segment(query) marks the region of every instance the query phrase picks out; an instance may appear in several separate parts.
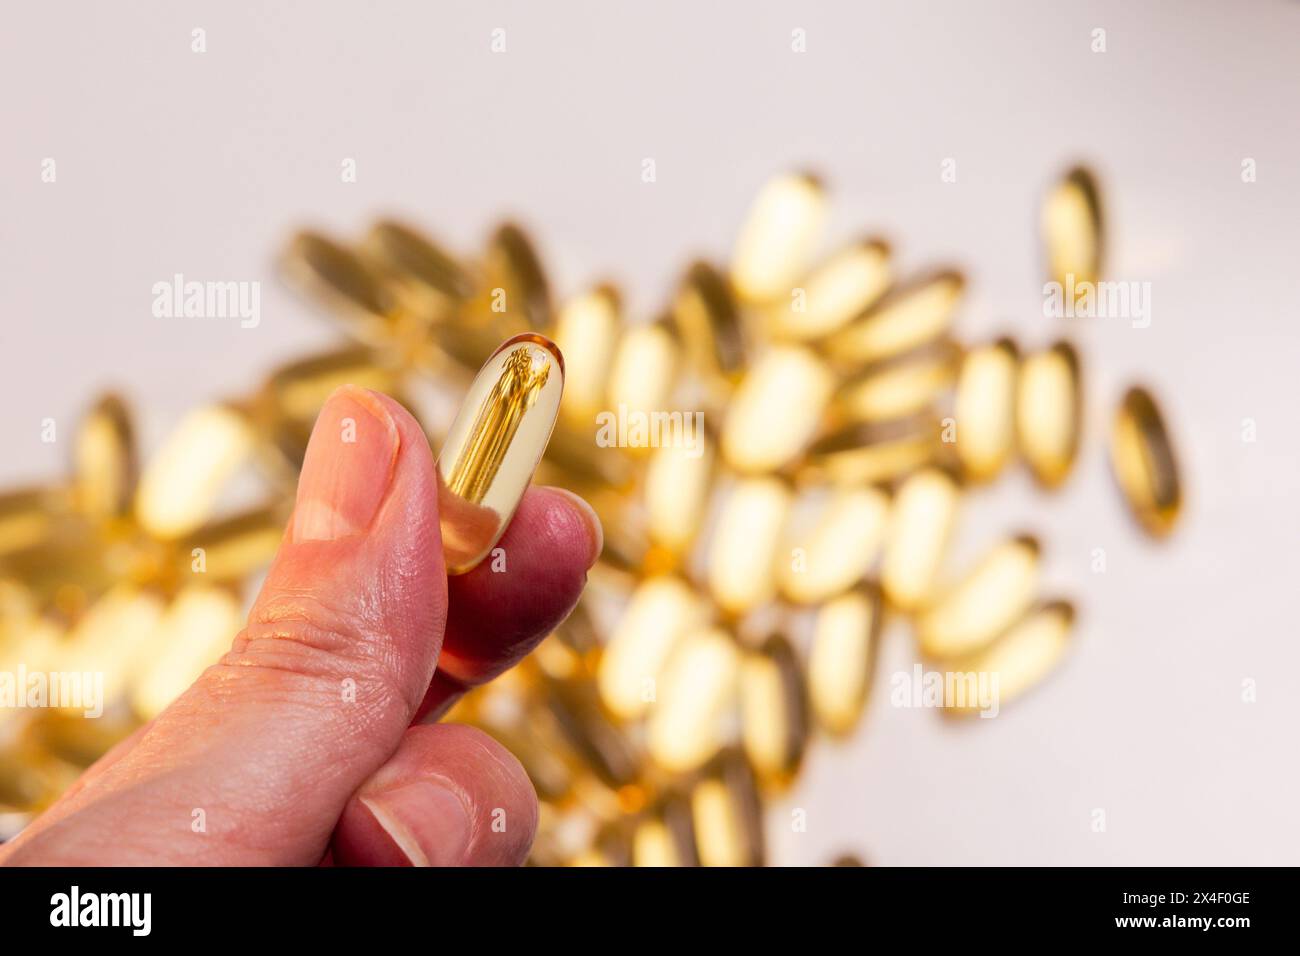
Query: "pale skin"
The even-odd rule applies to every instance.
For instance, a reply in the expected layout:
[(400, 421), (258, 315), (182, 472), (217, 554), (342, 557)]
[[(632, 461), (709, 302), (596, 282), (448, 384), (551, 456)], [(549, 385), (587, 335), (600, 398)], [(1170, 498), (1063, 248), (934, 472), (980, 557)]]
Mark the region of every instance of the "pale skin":
[(507, 570), (495, 573), (487, 562), (464, 575), (447, 578), (442, 557), (433, 454), (418, 424), (395, 400), (349, 385), (333, 393), (316, 424), (290, 525), (245, 627), (227, 654), (166, 710), (100, 759), (54, 805), (0, 850), (0, 865), (520, 865), (534, 838), (538, 809), (534, 790), (518, 761), (485, 733), (465, 726), (435, 723), (467, 689), (490, 680), (518, 662), (570, 612), (602, 547), (600, 525), (590, 507), (568, 491), (530, 488), (501, 541)]

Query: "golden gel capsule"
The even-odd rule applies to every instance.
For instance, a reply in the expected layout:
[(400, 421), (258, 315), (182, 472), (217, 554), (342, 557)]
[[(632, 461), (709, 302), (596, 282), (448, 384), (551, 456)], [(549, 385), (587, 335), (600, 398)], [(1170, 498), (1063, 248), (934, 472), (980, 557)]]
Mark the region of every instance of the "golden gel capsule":
[(179, 557), (179, 569), (183, 575), (202, 572), (209, 581), (221, 582), (241, 580), (268, 566), (277, 552), (284, 536), (284, 527), (289, 516), (284, 508), (272, 506), (249, 511), (215, 522), (210, 522), (186, 537)]
[(101, 399), (80, 424), (76, 435), (74, 453), (74, 469), (78, 506), (83, 513), (100, 518), (121, 517), (129, 511), (137, 474), (137, 466), (132, 423), (123, 401), (117, 395), (108, 395)]
[(889, 251), (884, 242), (869, 240), (853, 245), (834, 256), (801, 281), (800, 285), (788, 291), (785, 300), (777, 299), (768, 310), (768, 329), (776, 336), (808, 341), (833, 333), (867, 311), (884, 293), (890, 282)]
[(755, 478), (737, 481), (724, 503), (709, 547), (708, 562), (708, 584), (715, 601), (725, 613), (739, 616), (772, 598), (775, 592), (776, 562), (791, 498), (788, 488), (782, 481), (772, 478)]
[(735, 729), (740, 653), (735, 641), (725, 631), (710, 628), (689, 633), (676, 647), (657, 685), (653, 707), (649, 715), (646, 731), (647, 750), (659, 765), (670, 772), (687, 772), (700, 766), (715, 755), (731, 737)]
[(1033, 600), (1037, 589), (1040, 548), (1034, 539), (1022, 536), (1001, 544), (988, 553), (966, 577), (940, 595), (918, 615), (916, 622), (917, 635), (923, 655), (932, 658), (947, 658), (975, 651), (989, 643), (1023, 615)]
[(319, 233), (301, 232), (293, 239), (284, 257), (282, 268), (290, 283), (306, 294), (322, 302), (329, 308), (343, 313), (355, 324), (358, 337), (369, 343), (383, 342), (392, 318), (397, 313), (397, 301), (379, 272), (352, 250)]
[(524, 333), (508, 340), (492, 355), (472, 383), (446, 439), (438, 460), (440, 520), (443, 548), (449, 574), (462, 574), (476, 566), (498, 542), (520, 501), (545, 450), (558, 414), (564, 380), (563, 358), (553, 343), (538, 334)]
[(1027, 356), (1022, 363), (1019, 376), (1016, 406), (1016, 433), (1020, 453), (1038, 482), (1047, 487), (1056, 487), (1067, 477), (1075, 459), (1079, 442), (1082, 400), (1078, 358), (1074, 349), (1067, 342), (1057, 342), (1047, 350)]
[(565, 303), (559, 311), (554, 338), (562, 354), (566, 355), (566, 383), (561, 408), (564, 419), (585, 436), (595, 432), (597, 414), (608, 407), (606, 401), (607, 385), (621, 330), (621, 305), (617, 291), (612, 286), (600, 286)]
[(406, 225), (391, 221), (381, 221), (372, 226), (362, 244), (362, 253), (383, 268), (389, 281), (409, 311), (428, 321), (437, 321), (448, 317), (453, 310), (473, 294), (473, 282), (468, 273), (455, 259), (418, 231)]
[(833, 387), (833, 377), (826, 365), (809, 350), (800, 346), (776, 346), (758, 358), (739, 385), (727, 411), (722, 431), (721, 446), (726, 460), (739, 471), (750, 473), (779, 469), (797, 457), (811, 439), (819, 424)]
[(515, 329), (545, 329), (551, 320), (551, 307), (549, 287), (540, 259), (530, 238), (518, 225), (506, 223), (498, 227), (489, 240), (483, 267), (480, 295), (469, 309), (469, 318), (496, 323)]
[(809, 448), (806, 464), (801, 477), (813, 480), (826, 480), (839, 485), (858, 485), (891, 482), (905, 476), (935, 459), (939, 451), (938, 426), (931, 414), (925, 414), (889, 422), (850, 425), (821, 438)]
[(692, 823), (700, 865), (717, 867), (763, 866), (765, 852), (761, 801), (752, 771), (742, 754), (728, 750), (719, 757), (693, 789), (690, 796)]
[(149, 641), (164, 613), (164, 604), (160, 598), (133, 585), (119, 584), (89, 608), (69, 634), (68, 639), (60, 648), (57, 669), (66, 672), (103, 674), (102, 703), (106, 710), (120, 700), (137, 674), (142, 660), (148, 659)]
[(681, 867), (698, 865), (689, 807), (678, 797), (669, 800), (657, 811), (639, 821), (633, 835), (633, 865), (639, 867)]
[(933, 347), (923, 348), (883, 363), (873, 363), (838, 390), (832, 404), (837, 418), (850, 422), (877, 423), (912, 416), (934, 407), (955, 381), (960, 355), (954, 343), (944, 342)]
[(1054, 186), (1046, 198), (1042, 213), (1042, 231), (1046, 248), (1048, 276), (1067, 290), (1077, 287), (1084, 282), (1095, 283), (1101, 275), (1103, 260), (1103, 221), (1098, 187), (1091, 173), (1084, 168), (1076, 167)]
[(228, 479), (251, 458), (254, 438), (250, 422), (231, 407), (218, 405), (195, 410), (186, 416), (167, 439), (144, 470), (136, 495), (135, 506), (138, 520), (145, 529), (161, 538), (176, 538), (200, 526), (208, 517)]
[(1130, 510), (1141, 526), (1151, 535), (1161, 537), (1172, 532), (1181, 511), (1182, 498), (1178, 465), (1171, 441), (1158, 406), (1151, 395), (1142, 387), (1133, 387), (1125, 394), (1112, 425), (1110, 452), (1112, 469)]
[(820, 504), (815, 522), (808, 529), (792, 527), (786, 538), (781, 560), (781, 588), (784, 595), (796, 603), (811, 604), (823, 601), (849, 588), (862, 579), (880, 553), (888, 524), (889, 496), (875, 487), (844, 487), (831, 490)]
[(627, 328), (615, 353), (608, 384), (608, 410), (614, 413), (614, 424), (596, 423), (597, 442), (602, 448), (625, 447), (638, 454), (647, 454), (652, 441), (649, 425), (655, 414), (674, 411), (668, 407), (681, 366), (681, 346), (670, 323), (662, 320)]
[(892, 515), (882, 562), (881, 581), (884, 594), (893, 606), (905, 611), (915, 610), (928, 599), (943, 559), (955, 522), (959, 498), (958, 484), (952, 476), (940, 468), (932, 467), (917, 472), (902, 483), (895, 496)]
[[(1063, 601), (1055, 601), (1036, 608), (985, 649), (952, 662), (949, 666), (954, 670), (969, 673), (996, 675), (997, 703), (999, 707), (1020, 696), (1037, 684), (1051, 671), (1068, 646), (1075, 615), (1072, 605)], [(960, 707), (949, 704), (944, 712), (954, 715), (978, 714), (986, 707), (968, 699)]]
[(957, 272), (945, 269), (889, 291), (870, 311), (833, 335), (826, 342), (827, 353), (837, 362), (850, 367), (881, 361), (908, 352), (935, 340), (947, 333), (964, 288), (964, 278)]
[(681, 638), (704, 623), (705, 612), (702, 602), (690, 586), (678, 577), (650, 577), (640, 583), (614, 627), (597, 670), (597, 685), (602, 702), (615, 716), (629, 720), (642, 716), (655, 700), (657, 685), (665, 665)]
[(726, 278), (707, 262), (700, 261), (693, 264), (678, 288), (672, 307), (672, 318), (682, 341), (687, 360), (706, 376), (726, 379), (741, 371), (746, 357), (740, 317), (734, 297)]
[(65, 495), (54, 489), (38, 488), (29, 488), (0, 494), (0, 557), (24, 551), (45, 541), (53, 534), (59, 513), (64, 511), (70, 503)]
[(1003, 338), (993, 343), (972, 349), (964, 357), (959, 374), (953, 413), (956, 426), (956, 455), (966, 477), (975, 481), (987, 481), (999, 473), (1011, 456), (1015, 439), (1015, 413), (1018, 365), (1018, 350), (1011, 340)]
[(875, 670), (882, 616), (879, 594), (874, 588), (862, 587), (841, 595), (823, 604), (817, 611), (808, 662), (808, 683), (811, 708), (819, 726), (833, 735), (844, 736), (853, 730), (868, 699), (871, 680)]
[(701, 431), (690, 444), (664, 446), (653, 450), (646, 470), (644, 495), (648, 533), (652, 543), (678, 558), (687, 553), (702, 523), (712, 483), (713, 467), (713, 445)]
[(185, 691), (208, 666), (214, 663), (228, 650), (243, 624), (244, 616), (240, 602), (227, 590), (205, 585), (191, 585), (183, 589), (169, 606), (140, 653), (141, 665), (131, 679), (130, 700), (135, 713), (145, 720), (152, 719)]
[(764, 301), (789, 296), (804, 271), (821, 229), (824, 213), (824, 192), (821, 183), (810, 175), (795, 173), (774, 178), (762, 188), (739, 235), (733, 255), (731, 269), (732, 285), (741, 298), (751, 301)]
[(801, 666), (790, 643), (780, 636), (773, 636), (758, 650), (745, 653), (740, 670), (741, 737), (744, 750), (758, 777), (773, 786), (784, 786), (791, 782), (803, 758), (809, 731), (807, 695)]

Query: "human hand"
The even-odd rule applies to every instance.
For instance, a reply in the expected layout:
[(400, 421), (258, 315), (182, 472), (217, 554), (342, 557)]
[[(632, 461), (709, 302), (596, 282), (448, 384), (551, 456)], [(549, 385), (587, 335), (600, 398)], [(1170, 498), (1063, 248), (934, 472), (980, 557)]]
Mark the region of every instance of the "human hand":
[[(486, 734), (466, 726), (433, 724), (466, 689), (494, 678), (522, 658), (570, 612), (601, 549), (601, 527), (590, 507), (566, 490), (530, 488), (499, 545), (506, 554), (506, 571), (493, 572), (488, 561), (466, 574), (448, 579), (442, 553), (433, 455), (419, 425), (394, 399), (349, 385), (332, 394), (317, 421), (306, 456), (293, 515), (276, 559), (232, 649), (164, 712), (107, 753), (47, 811), (0, 851), (0, 863), (16, 865), (368, 865), (517, 865), (528, 855), (537, 823), (537, 797), (519, 762)], [(349, 419), (354, 422), (355, 442), (340, 440)]]

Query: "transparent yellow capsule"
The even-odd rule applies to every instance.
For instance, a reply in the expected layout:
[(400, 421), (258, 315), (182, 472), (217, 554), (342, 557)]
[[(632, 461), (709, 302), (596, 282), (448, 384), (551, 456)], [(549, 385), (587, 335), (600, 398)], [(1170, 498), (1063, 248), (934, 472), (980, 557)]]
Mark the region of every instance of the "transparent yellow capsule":
[(1103, 223), (1099, 191), (1093, 175), (1081, 166), (1068, 172), (1049, 192), (1042, 209), (1042, 232), (1046, 247), (1048, 276), (1064, 288), (1073, 288), (1084, 282), (1096, 283), (1101, 274), (1103, 259)]
[(728, 614), (741, 615), (772, 598), (775, 592), (776, 562), (791, 498), (788, 488), (782, 481), (772, 478), (754, 478), (737, 481), (724, 503), (709, 547), (708, 566), (708, 586), (719, 607)]
[(801, 478), (808, 480), (823, 480), (840, 485), (860, 485), (891, 482), (902, 478), (935, 459), (939, 451), (937, 422), (928, 414), (882, 423), (857, 424), (844, 427), (816, 441), (809, 449)]
[(493, 354), (473, 381), (444, 443), (438, 461), (440, 524), (448, 574), (462, 574), (476, 566), (499, 540), (514, 513), (548, 444), (558, 413), (564, 382), (564, 360), (554, 344), (540, 335), (525, 332), (506, 341)]
[(378, 390), (390, 390), (395, 380), (393, 372), (377, 365), (372, 350), (361, 347), (351, 347), (319, 354), (280, 366), (268, 378), (262, 389), (263, 401), (270, 418), (312, 423), (329, 396), (341, 385), (353, 384)]
[(648, 710), (655, 698), (658, 681), (673, 650), (685, 634), (696, 629), (704, 621), (706, 612), (700, 599), (689, 585), (677, 577), (650, 577), (640, 583), (613, 629), (597, 670), (597, 684), (602, 702), (615, 716), (630, 720), (641, 716)]
[(74, 455), (74, 473), (78, 506), (82, 513), (99, 518), (119, 517), (129, 511), (137, 474), (137, 466), (133, 429), (128, 412), (121, 398), (112, 394), (102, 397), (80, 424), (75, 438)]
[(600, 707), (596, 689), (587, 681), (545, 679), (543, 683), (545, 704), (555, 723), (558, 733), (601, 782), (613, 789), (627, 788), (634, 783), (639, 771), (638, 757), (630, 741), (613, 725)]
[(633, 833), (633, 865), (640, 867), (685, 867), (698, 865), (689, 804), (683, 799), (674, 795), (666, 800), (652, 812), (639, 820)]
[(780, 580), (783, 595), (796, 603), (809, 604), (821, 602), (847, 589), (862, 579), (880, 554), (888, 525), (889, 495), (875, 487), (842, 487), (830, 491), (816, 508), (817, 517), (810, 527), (799, 527), (798, 520), (792, 520), (783, 549)]
[(1018, 350), (1011, 340), (1003, 338), (993, 343), (974, 348), (965, 355), (959, 372), (954, 409), (956, 428), (955, 451), (965, 476), (973, 481), (986, 481), (997, 475), (1009, 459), (1014, 449), (1015, 437)]
[(681, 365), (681, 348), (671, 324), (661, 320), (628, 328), (619, 344), (610, 373), (608, 391), (610, 415), (597, 422), (597, 443), (604, 448), (612, 447), (627, 448), (638, 454), (646, 454), (650, 448), (652, 415), (674, 411), (668, 407)]
[(282, 507), (267, 507), (245, 512), (204, 526), (186, 537), (184, 550), (180, 557), (182, 572), (202, 573), (209, 581), (218, 582), (240, 580), (268, 566), (278, 550), (288, 516)]
[(690, 796), (692, 823), (700, 865), (717, 867), (762, 866), (764, 859), (764, 846), (761, 803), (753, 774), (743, 756), (729, 751), (723, 755), (693, 789)]
[(587, 437), (596, 430), (596, 414), (607, 408), (606, 397), (611, 367), (621, 331), (621, 305), (616, 290), (610, 286), (600, 286), (565, 303), (559, 312), (554, 339), (562, 354), (567, 356), (565, 389), (561, 407), (564, 418)]
[(739, 471), (750, 473), (779, 469), (793, 460), (803, 451), (817, 429), (835, 381), (827, 366), (809, 350), (800, 346), (776, 346), (760, 356), (740, 383), (727, 410), (721, 437), (721, 447), (726, 460)]
[(360, 339), (371, 343), (384, 342), (392, 319), (398, 313), (397, 301), (379, 272), (354, 251), (319, 233), (305, 231), (295, 236), (284, 256), (282, 267), (287, 279), (298, 289), (349, 320)]
[(140, 666), (133, 676), (129, 697), (134, 710), (143, 719), (151, 719), (173, 702), (211, 665), (230, 649), (233, 640), (243, 625), (242, 605), (230, 591), (205, 585), (192, 585), (183, 589), (169, 606), (151, 635), (140, 649)]
[(176, 538), (198, 527), (208, 518), (228, 480), (250, 460), (254, 437), (250, 423), (244, 416), (228, 406), (216, 405), (195, 410), (185, 417), (155, 454), (142, 474), (134, 505), (138, 519), (148, 531), (161, 538)]
[(670, 772), (685, 772), (697, 768), (714, 756), (731, 737), (735, 728), (740, 653), (734, 641), (726, 632), (716, 629), (703, 629), (689, 634), (680, 641), (671, 656), (657, 685), (654, 705), (649, 715), (646, 731), (647, 750), (659, 765)]
[(1020, 453), (1037, 480), (1046, 487), (1056, 487), (1067, 477), (1076, 457), (1081, 427), (1082, 399), (1078, 357), (1072, 346), (1065, 342), (1057, 342), (1047, 350), (1029, 355), (1022, 362), (1019, 375), (1016, 408), (1016, 434)]
[(395, 221), (380, 221), (372, 226), (362, 243), (362, 253), (383, 268), (390, 285), (396, 289), (407, 310), (429, 321), (439, 321), (446, 317), (473, 293), (473, 282), (467, 271), (449, 254), (416, 229)]
[(944, 342), (935, 347), (922, 349), (883, 363), (874, 363), (840, 387), (833, 400), (833, 407), (838, 418), (851, 422), (878, 423), (913, 416), (935, 406), (954, 383), (960, 357), (958, 348), (952, 342)]
[(803, 758), (809, 732), (808, 703), (803, 674), (797, 656), (788, 641), (779, 635), (771, 637), (760, 649), (744, 654), (740, 669), (741, 738), (744, 750), (758, 777), (773, 786), (784, 786), (791, 782)]
[(893, 606), (905, 611), (915, 610), (927, 601), (939, 570), (955, 523), (959, 498), (959, 485), (949, 473), (939, 468), (931, 467), (917, 472), (901, 484), (895, 495), (891, 520), (882, 561), (881, 583), (884, 594)]
[(1145, 531), (1157, 537), (1168, 535), (1174, 528), (1181, 512), (1182, 494), (1177, 459), (1159, 407), (1149, 392), (1140, 387), (1133, 387), (1126, 392), (1113, 420), (1110, 445), (1110, 454), (1112, 470), (1131, 512)]
[(534, 245), (523, 229), (511, 222), (498, 227), (489, 240), (484, 262), (480, 294), (469, 310), (469, 318), (492, 323), (500, 330), (520, 331), (545, 328), (550, 324), (551, 312), (549, 285)]
[(16, 553), (38, 545), (49, 538), (57, 522), (57, 515), (65, 510), (69, 503), (66, 496), (56, 489), (48, 488), (30, 488), (0, 494), (0, 556)]
[(889, 249), (885, 244), (875, 239), (854, 244), (831, 258), (786, 293), (786, 299), (773, 302), (767, 313), (769, 331), (774, 335), (804, 341), (818, 339), (835, 332), (866, 312), (884, 294), (890, 283)]
[(749, 301), (763, 301), (788, 296), (804, 272), (821, 230), (824, 213), (824, 191), (820, 182), (810, 175), (795, 173), (774, 178), (762, 188), (739, 235), (733, 254), (731, 269), (732, 284), (738, 295)]
[(702, 523), (712, 482), (714, 454), (712, 444), (701, 431), (692, 444), (676, 444), (655, 449), (652, 453), (646, 470), (644, 498), (649, 536), (652, 542), (677, 557), (684, 555), (693, 543)]
[(881, 361), (914, 350), (947, 334), (964, 288), (964, 280), (959, 272), (945, 270), (925, 276), (889, 292), (870, 311), (829, 337), (825, 345), (827, 353), (840, 364), (854, 367)]
[(882, 616), (879, 594), (874, 588), (862, 587), (846, 593), (823, 604), (817, 611), (808, 662), (808, 684), (811, 710), (819, 726), (832, 735), (845, 736), (855, 727), (869, 697), (871, 680), (875, 670)]
[(672, 307), (672, 319), (679, 333), (687, 360), (707, 376), (728, 378), (740, 371), (745, 361), (745, 348), (739, 313), (726, 278), (707, 262), (700, 261), (693, 264), (678, 289)]
[[(1022, 695), (1042, 680), (1056, 664), (1068, 646), (1075, 615), (1072, 605), (1063, 601), (1055, 601), (1036, 608), (985, 649), (957, 660), (950, 665), (952, 669), (970, 673), (987, 674), (990, 681), (996, 676), (997, 703), (999, 707)], [(964, 701), (951, 702), (944, 713), (959, 715), (979, 713), (984, 707), (968, 698)]]
[[(141, 654), (162, 617), (165, 607), (160, 598), (133, 586), (123, 584), (115, 587), (89, 608), (72, 630), (60, 650), (57, 669), (69, 673), (102, 675), (102, 695), (95, 705), (108, 709), (124, 696), (141, 663)], [(71, 701), (66, 708), (69, 712), (83, 712), (88, 708)]]
[(948, 658), (976, 651), (989, 643), (1023, 615), (1033, 601), (1037, 589), (1040, 551), (1038, 543), (1030, 537), (1021, 536), (999, 545), (990, 552), (960, 581), (939, 595), (916, 618), (917, 637), (924, 655), (933, 658)]

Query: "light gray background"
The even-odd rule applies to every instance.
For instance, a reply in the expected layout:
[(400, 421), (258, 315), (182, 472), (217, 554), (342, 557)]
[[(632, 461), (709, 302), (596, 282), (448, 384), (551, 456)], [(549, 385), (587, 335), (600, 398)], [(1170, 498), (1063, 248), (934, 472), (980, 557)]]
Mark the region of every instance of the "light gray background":
[[(68, 426), (100, 387), (123, 387), (137, 405), (149, 447), (193, 404), (245, 390), (273, 364), (335, 340), (330, 326), (277, 283), (271, 261), (292, 229), (307, 222), (352, 235), (382, 211), (404, 213), (459, 250), (477, 248), (493, 222), (508, 213), (533, 226), (561, 294), (605, 276), (624, 283), (639, 313), (659, 308), (672, 278), (694, 253), (724, 257), (753, 192), (771, 174), (796, 165), (822, 171), (833, 189), (830, 241), (877, 229), (893, 239), (904, 269), (954, 261), (974, 279), (959, 329), (969, 339), (1011, 330), (1029, 347), (1068, 331), (1085, 351), (1091, 427), (1079, 471), (1061, 496), (1042, 498), (1020, 474), (975, 499), (965, 518), (959, 562), (1010, 530), (1036, 530), (1047, 544), (1049, 590), (1076, 598), (1083, 614), (1074, 650), (1050, 683), (994, 720), (954, 726), (931, 712), (893, 709), (882, 692), (854, 741), (816, 747), (799, 790), (775, 806), (769, 827), (776, 861), (817, 864), (850, 850), (876, 863), (1299, 863), (1295, 698), (1300, 665), (1295, 619), (1297, 319), (1300, 4), (1288, 2), (1047, 4), (1025, 3), (449, 3), (433, 4), (29, 3), (7, 12), (0, 50), (0, 485), (62, 474), (67, 445), (39, 442), (42, 417)], [(1114, 238), (1110, 277), (1153, 283), (1153, 325), (1140, 331), (1117, 319), (1073, 324), (1042, 319), (1036, 216), (1043, 186), (1078, 157), (1102, 174)], [(1125, 385), (1140, 379), (1164, 399), (1186, 468), (1191, 511), (1174, 541), (1155, 547), (1132, 530), (1107, 479), (1100, 425)], [(151, 285), (177, 271), (196, 279), (263, 279), (262, 323), (153, 319)], [(904, 635), (891, 633), (882, 677), (911, 663)], [(507, 30), (507, 54), (488, 52), (494, 27)], [(359, 182), (339, 181), (344, 157), (357, 159)], [(807, 809), (807, 833), (790, 831), (791, 808)], [(190, 52), (192, 28), (207, 30), (207, 53)], [(656, 159), (658, 182), (640, 182), (642, 158)], [(1107, 30), (1107, 53), (1089, 51), (1094, 27)], [(57, 160), (57, 183), (40, 182), (43, 158)], [(940, 162), (956, 159), (958, 182), (941, 183)], [(792, 29), (807, 30), (807, 53), (791, 53)], [(1240, 181), (1245, 157), (1257, 160), (1258, 183)], [(1240, 701), (1245, 678), (1258, 681), (1258, 703)], [(1089, 570), (1095, 547), (1107, 550), (1107, 573)], [(1257, 422), (1257, 442), (1241, 441), (1244, 418)], [(1096, 808), (1106, 811), (1106, 833), (1090, 829)]]

